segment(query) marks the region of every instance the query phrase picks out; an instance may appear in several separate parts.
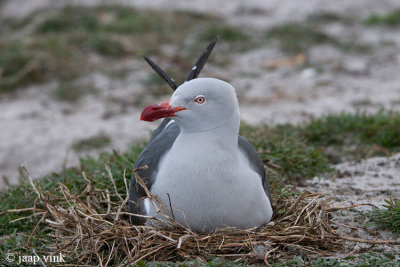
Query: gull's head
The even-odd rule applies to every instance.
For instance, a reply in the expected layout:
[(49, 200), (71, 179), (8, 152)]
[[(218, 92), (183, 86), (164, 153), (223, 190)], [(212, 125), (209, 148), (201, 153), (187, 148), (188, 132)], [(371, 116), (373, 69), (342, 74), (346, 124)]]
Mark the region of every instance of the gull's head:
[(143, 111), (141, 116), (141, 120), (148, 121), (154, 121), (158, 119), (169, 117), (173, 118), (178, 124), (182, 131), (195, 132), (207, 131), (213, 129), (225, 126), (234, 129), (238, 129), (240, 121), (238, 100), (234, 88), (229, 84), (221, 80), (210, 78), (197, 78), (185, 83), (178, 87), (170, 99), (166, 102), (146, 107)]

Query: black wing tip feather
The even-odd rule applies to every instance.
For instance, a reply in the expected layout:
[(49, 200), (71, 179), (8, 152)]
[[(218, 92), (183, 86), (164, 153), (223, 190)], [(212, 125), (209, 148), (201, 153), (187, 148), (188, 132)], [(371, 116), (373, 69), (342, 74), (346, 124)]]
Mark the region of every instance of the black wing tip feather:
[(198, 77), (205, 64), (206, 63), (208, 58), (216, 44), (219, 38), (217, 35), (208, 45), (204, 50), (203, 52), (196, 62), (189, 74), (185, 80), (185, 82), (189, 81)]
[(171, 77), (164, 71), (153, 61), (148, 57), (147, 56), (143, 56), (143, 57), (148, 64), (153, 68), (160, 77), (164, 79), (173, 90), (175, 90), (179, 87), (178, 86), (173, 78)]
[[(208, 45), (204, 50), (203, 52), (194, 65), (189, 74), (185, 80), (185, 82), (189, 81), (198, 77), (205, 64), (206, 63), (208, 58), (216, 44), (220, 36), (216, 36)], [(142, 56), (145, 60), (158, 75), (164, 80), (165, 80), (172, 89), (175, 90), (179, 87), (178, 86), (173, 78), (171, 77), (163, 70), (153, 61), (148, 57), (146, 56)]]

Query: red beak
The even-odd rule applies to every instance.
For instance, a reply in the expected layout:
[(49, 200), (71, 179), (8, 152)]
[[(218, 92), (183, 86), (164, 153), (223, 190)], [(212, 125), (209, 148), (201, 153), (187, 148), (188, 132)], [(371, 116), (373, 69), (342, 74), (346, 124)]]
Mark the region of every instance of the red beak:
[(168, 117), (172, 117), (176, 116), (175, 113), (184, 110), (186, 110), (186, 108), (179, 106), (173, 107), (169, 105), (170, 101), (169, 99), (168, 101), (159, 104), (155, 104), (148, 106), (142, 111), (141, 115), (140, 120), (147, 121), (151, 122), (162, 118)]

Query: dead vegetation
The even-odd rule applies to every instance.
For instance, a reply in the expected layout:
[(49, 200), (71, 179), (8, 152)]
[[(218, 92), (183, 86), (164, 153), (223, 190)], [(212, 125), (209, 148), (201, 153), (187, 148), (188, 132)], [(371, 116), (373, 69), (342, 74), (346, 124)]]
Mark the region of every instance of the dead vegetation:
[[(37, 253), (54, 255), (61, 253), (68, 257), (68, 262), (79, 265), (111, 266), (121, 264), (133, 264), (142, 261), (184, 261), (192, 259), (206, 260), (215, 257), (246, 263), (264, 263), (269, 266), (271, 262), (289, 259), (296, 255), (312, 258), (333, 256), (345, 252), (345, 241), (378, 244), (400, 245), (400, 241), (388, 240), (367, 240), (350, 236), (345, 236), (334, 230), (330, 214), (336, 211), (354, 208), (325, 197), (320, 193), (297, 193), (293, 190), (282, 189), (276, 184), (272, 187), (274, 196), (274, 216), (271, 222), (260, 229), (241, 230), (229, 228), (219, 229), (210, 233), (200, 234), (185, 228), (166, 215), (164, 223), (169, 227), (159, 228), (148, 226), (131, 226), (128, 219), (129, 215), (127, 206), (128, 196), (122, 195), (119, 190), (108, 166), (106, 166), (110, 186), (104, 190), (96, 186), (84, 171), (82, 176), (86, 183), (78, 194), (72, 194), (66, 185), (60, 182), (57, 195), (44, 190), (32, 182), (32, 187), (38, 196), (32, 208), (35, 216), (40, 214), (41, 218), (28, 239), (28, 244), (37, 237), (35, 233), (39, 229), (45, 229), (52, 245), (45, 250)], [(128, 182), (124, 174), (125, 191), (128, 192)], [(156, 203), (157, 197), (148, 195)], [(140, 186), (145, 186), (139, 178)]]

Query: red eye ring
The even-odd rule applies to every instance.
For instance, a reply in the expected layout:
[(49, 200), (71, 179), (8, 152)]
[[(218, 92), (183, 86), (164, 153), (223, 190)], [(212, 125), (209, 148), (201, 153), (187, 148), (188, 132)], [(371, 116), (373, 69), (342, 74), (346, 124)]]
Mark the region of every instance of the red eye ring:
[(196, 103), (201, 104), (205, 103), (206, 100), (204, 96), (197, 96), (194, 100)]

